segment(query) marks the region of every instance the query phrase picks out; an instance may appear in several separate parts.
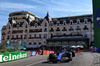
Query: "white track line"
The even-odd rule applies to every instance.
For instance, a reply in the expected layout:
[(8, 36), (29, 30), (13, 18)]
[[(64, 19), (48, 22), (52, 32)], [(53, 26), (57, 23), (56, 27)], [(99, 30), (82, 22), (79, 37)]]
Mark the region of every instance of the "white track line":
[(29, 66), (37, 64), (48, 60), (44, 60), (34, 63), (26, 65), (27, 66)]

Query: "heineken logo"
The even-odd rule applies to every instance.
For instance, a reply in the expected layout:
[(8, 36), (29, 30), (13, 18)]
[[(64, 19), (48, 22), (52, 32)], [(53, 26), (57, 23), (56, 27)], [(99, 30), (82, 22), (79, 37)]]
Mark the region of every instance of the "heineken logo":
[(100, 9), (99, 7), (96, 13), (96, 23), (99, 29), (100, 27)]
[(27, 54), (28, 53), (25, 53), (21, 54), (23, 53), (15, 54), (17, 55), (11, 54), (9, 52), (9, 55), (5, 55), (1, 54), (0, 57), (0, 62), (2, 62), (14, 60), (23, 58), (28, 57)]

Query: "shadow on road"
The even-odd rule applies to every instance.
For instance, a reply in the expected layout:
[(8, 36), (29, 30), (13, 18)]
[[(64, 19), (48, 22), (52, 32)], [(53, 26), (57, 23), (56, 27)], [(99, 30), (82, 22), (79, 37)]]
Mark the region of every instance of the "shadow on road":
[(59, 61), (56, 63), (45, 61), (41, 63), (43, 64), (57, 64), (64, 63), (68, 63), (70, 61), (67, 60), (65, 61)]

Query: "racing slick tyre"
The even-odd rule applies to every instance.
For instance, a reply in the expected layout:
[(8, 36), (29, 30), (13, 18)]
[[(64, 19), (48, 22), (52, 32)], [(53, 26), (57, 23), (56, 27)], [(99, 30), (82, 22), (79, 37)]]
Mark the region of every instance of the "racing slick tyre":
[(57, 63), (58, 61), (56, 56), (52, 53), (51, 53), (47, 59), (49, 62)]
[(68, 60), (71, 61), (72, 61), (72, 53), (69, 53)]
[(75, 51), (72, 51), (72, 57), (75, 57)]

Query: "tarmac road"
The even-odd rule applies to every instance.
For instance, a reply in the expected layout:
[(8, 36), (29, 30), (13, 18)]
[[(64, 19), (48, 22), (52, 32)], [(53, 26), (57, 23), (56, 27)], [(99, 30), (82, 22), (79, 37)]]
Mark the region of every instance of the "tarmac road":
[(31, 57), (30, 57), (23, 59), (9, 62), (1, 63), (0, 62), (0, 66), (100, 66), (100, 54), (96, 53), (85, 52), (81, 53), (76, 53), (76, 57), (74, 57), (72, 61), (68, 62), (63, 62), (53, 63), (49, 63), (47, 60), (48, 55), (39, 55)]

